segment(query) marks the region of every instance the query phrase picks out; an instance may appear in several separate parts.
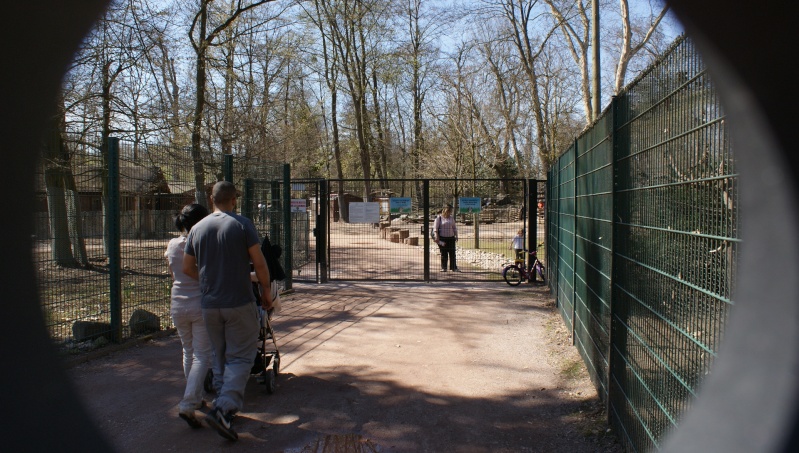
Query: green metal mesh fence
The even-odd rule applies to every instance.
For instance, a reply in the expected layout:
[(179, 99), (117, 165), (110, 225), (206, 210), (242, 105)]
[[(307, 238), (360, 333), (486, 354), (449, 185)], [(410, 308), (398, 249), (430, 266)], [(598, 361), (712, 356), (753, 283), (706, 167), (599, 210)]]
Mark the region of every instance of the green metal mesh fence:
[(699, 383), (709, 371), (718, 348), (732, 301), (738, 239), (737, 175), (721, 107), (699, 55), (690, 41), (681, 38), (660, 61), (615, 98), (610, 108), (554, 165), (549, 178), (549, 259), (553, 290), (565, 321), (599, 391), (608, 404), (610, 418), (630, 451), (656, 450), (664, 434), (675, 427), (694, 397)]
[[(369, 186), (362, 180), (331, 180), (329, 190), (331, 201), (329, 216), (329, 270), (331, 279), (346, 280), (415, 280), (422, 281), (451, 280), (501, 280), (502, 264), (513, 260), (513, 252), (508, 248), (512, 238), (521, 229), (528, 229), (528, 196), (531, 191), (526, 180), (473, 180), (400, 179), (396, 180), (371, 181)], [(459, 239), (456, 245), (456, 261), (461, 273), (441, 272), (440, 251), (428, 236), (435, 218), (446, 203), (454, 205)], [(349, 206), (353, 203), (375, 202), (379, 210), (377, 219), (367, 222), (350, 218)], [(462, 197), (479, 198), (479, 212), (460, 212), (459, 203)], [(397, 198), (410, 199), (408, 211), (390, 213), (391, 200)]]
[[(74, 321), (94, 321), (108, 318), (109, 308), (107, 303), (108, 283), (102, 216), (103, 163), (100, 155), (101, 143), (77, 137), (70, 139), (53, 134), (42, 144), (41, 163), (35, 181), (36, 203), (33, 237), (33, 260), (38, 274), (40, 293), (45, 319), (52, 336), (57, 342), (64, 343), (72, 337), (72, 325)], [(78, 270), (88, 267), (95, 270), (88, 272)]]
[[(171, 281), (164, 253), (169, 240), (178, 235), (174, 225), (174, 215), (185, 205), (194, 201), (197, 190), (191, 150), (183, 148), (59, 134), (53, 134), (41, 145), (41, 159), (36, 179), (37, 211), (34, 221), (34, 241), (33, 258), (38, 274), (38, 285), (42, 307), (51, 337), (65, 353), (81, 352), (95, 348), (111, 341), (119, 341), (171, 327), (172, 321), (169, 313)], [(271, 176), (275, 171), (282, 172), (282, 164), (260, 164), (251, 160), (249, 164), (225, 170), (222, 157), (208, 154), (203, 159), (202, 191), (209, 195), (212, 185), (228, 170)], [(109, 178), (114, 168), (118, 168), (118, 178)], [(111, 183), (115, 179), (118, 187)]]

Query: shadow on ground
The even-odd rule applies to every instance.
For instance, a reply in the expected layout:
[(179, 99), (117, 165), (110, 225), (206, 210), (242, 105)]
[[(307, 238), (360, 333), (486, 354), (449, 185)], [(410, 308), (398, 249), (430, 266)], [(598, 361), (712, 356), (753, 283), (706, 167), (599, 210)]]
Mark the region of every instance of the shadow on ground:
[(234, 448), (238, 451), (281, 452), (363, 451), (398, 452), (440, 451), (485, 452), (621, 452), (613, 436), (607, 433), (600, 404), (584, 372), (578, 379), (563, 376), (564, 366), (574, 362), (575, 352), (568, 342), (552, 338), (552, 318), (557, 316), (540, 289), (511, 290), (497, 285), (458, 286), (393, 284), (343, 284), (302, 287), (284, 301), (284, 310), (273, 323), (283, 359), (276, 392), (270, 395), (252, 378), (248, 384), (245, 407), (233, 424), (241, 439), (234, 444), (223, 439), (207, 426), (193, 431), (177, 417), (177, 404), (183, 389), (179, 341), (171, 336), (75, 367), (71, 372), (95, 421), (120, 451), (213, 451)]

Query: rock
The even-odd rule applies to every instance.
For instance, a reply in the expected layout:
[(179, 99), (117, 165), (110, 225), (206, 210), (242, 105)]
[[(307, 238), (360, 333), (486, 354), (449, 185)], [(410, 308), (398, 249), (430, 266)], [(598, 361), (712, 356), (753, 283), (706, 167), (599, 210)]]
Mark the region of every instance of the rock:
[(112, 332), (110, 323), (94, 321), (77, 321), (73, 323), (72, 329), (74, 340), (77, 342), (81, 342), (89, 340), (95, 340), (99, 338), (103, 338), (107, 341), (112, 340)]
[(130, 330), (132, 334), (141, 334), (159, 331), (161, 328), (160, 317), (143, 309), (136, 309), (131, 315), (129, 322)]

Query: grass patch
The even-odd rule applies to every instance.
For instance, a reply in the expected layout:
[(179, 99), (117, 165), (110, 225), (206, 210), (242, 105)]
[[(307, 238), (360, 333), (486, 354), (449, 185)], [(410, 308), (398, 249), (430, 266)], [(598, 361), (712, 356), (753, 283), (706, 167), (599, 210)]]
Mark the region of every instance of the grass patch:
[(564, 363), (560, 373), (562, 377), (568, 380), (575, 380), (580, 379), (583, 368), (583, 362), (576, 360), (568, 361)]

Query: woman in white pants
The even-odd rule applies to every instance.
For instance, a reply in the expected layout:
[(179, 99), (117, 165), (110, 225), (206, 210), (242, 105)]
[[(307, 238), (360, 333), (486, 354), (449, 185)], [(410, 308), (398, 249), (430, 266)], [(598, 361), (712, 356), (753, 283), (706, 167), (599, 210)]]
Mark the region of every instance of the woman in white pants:
[(193, 428), (199, 428), (201, 425), (194, 412), (202, 406), (204, 381), (206, 375), (211, 364), (212, 348), (200, 305), (201, 294), (198, 280), (187, 276), (183, 271), (184, 250), (186, 242), (186, 237), (193, 226), (208, 214), (208, 210), (200, 204), (188, 204), (175, 218), (175, 225), (182, 235), (169, 241), (165, 254), (173, 281), (171, 292), (171, 315), (181, 341), (183, 350), (183, 368), (187, 382), (183, 398), (179, 405), (179, 416)]

